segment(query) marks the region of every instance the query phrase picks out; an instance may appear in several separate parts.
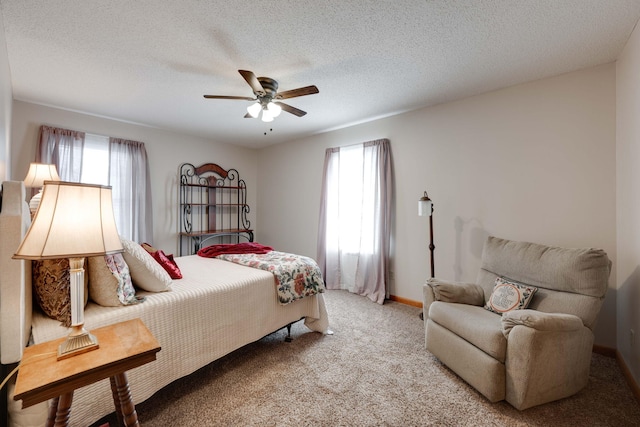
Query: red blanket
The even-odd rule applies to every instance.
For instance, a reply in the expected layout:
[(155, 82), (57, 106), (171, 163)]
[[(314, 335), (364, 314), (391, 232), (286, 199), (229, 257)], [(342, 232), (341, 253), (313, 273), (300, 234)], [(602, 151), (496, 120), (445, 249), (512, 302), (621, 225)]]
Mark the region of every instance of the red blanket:
[(197, 254), (202, 257), (207, 257), (212, 258), (224, 254), (266, 254), (274, 249), (271, 247), (262, 245), (258, 243), (250, 242), (242, 242), (244, 243), (230, 244), (219, 244), (208, 246), (199, 250)]

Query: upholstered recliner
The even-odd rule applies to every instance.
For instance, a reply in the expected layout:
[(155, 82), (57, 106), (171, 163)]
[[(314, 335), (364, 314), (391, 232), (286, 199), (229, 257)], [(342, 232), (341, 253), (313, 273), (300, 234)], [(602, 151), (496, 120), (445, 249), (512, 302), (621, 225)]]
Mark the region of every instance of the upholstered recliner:
[[(519, 410), (573, 395), (587, 385), (594, 337), (592, 331), (607, 289), (611, 263), (604, 251), (597, 249), (567, 249), (489, 237), (484, 246), (481, 267), (476, 284), (446, 282), (431, 278), (424, 286), (424, 313), (427, 350), (492, 402), (505, 400)], [(526, 309), (513, 310), (498, 314), (485, 308), (498, 278), (537, 288)]]

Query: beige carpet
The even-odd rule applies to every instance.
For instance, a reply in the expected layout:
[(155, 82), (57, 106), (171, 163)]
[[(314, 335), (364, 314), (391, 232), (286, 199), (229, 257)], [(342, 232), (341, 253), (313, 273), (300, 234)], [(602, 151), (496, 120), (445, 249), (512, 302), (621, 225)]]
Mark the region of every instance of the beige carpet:
[[(329, 291), (325, 294), (332, 328), (336, 335), (326, 336), (309, 331), (300, 323), (294, 325), (292, 343), (283, 343), (284, 330), (249, 345), (170, 385), (136, 408), (142, 426), (640, 426), (640, 409), (614, 360), (594, 353), (590, 380), (586, 389), (573, 397), (519, 412), (503, 401), (492, 405), (424, 349), (423, 322), (418, 318), (419, 309), (393, 302), (380, 306), (364, 298), (342, 291)], [(114, 416), (106, 420), (115, 425)]]

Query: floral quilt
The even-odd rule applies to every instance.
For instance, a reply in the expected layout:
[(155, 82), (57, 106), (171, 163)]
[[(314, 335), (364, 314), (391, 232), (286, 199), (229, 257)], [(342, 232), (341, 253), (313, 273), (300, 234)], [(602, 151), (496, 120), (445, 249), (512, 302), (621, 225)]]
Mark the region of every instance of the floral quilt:
[(273, 273), (277, 282), (277, 293), (279, 302), (284, 305), (304, 297), (324, 292), (324, 281), (320, 270), (316, 262), (309, 257), (276, 251), (271, 251), (265, 254), (225, 254), (216, 256), (216, 258), (255, 268), (261, 269)]

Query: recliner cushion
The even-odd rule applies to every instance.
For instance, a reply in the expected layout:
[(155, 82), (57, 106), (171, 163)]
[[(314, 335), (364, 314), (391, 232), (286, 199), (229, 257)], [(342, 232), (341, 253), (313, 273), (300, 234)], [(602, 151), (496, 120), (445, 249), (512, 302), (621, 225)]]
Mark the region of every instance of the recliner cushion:
[[(600, 299), (605, 297), (608, 287), (608, 281), (612, 264), (604, 251), (600, 249), (563, 248), (542, 245), (533, 243), (513, 241), (490, 236), (485, 243), (483, 250), (481, 269), (502, 276), (539, 288), (584, 295)], [(486, 295), (490, 294), (494, 284), (494, 278), (489, 282), (484, 282), (481, 275), (476, 282), (484, 288)]]
[(453, 303), (449, 303), (436, 301), (431, 304), (429, 311), (429, 318), (441, 326), (464, 339), (499, 361), (504, 364), (506, 353), (507, 341), (502, 332), (501, 323), (501, 316), (486, 310), (482, 307)]

